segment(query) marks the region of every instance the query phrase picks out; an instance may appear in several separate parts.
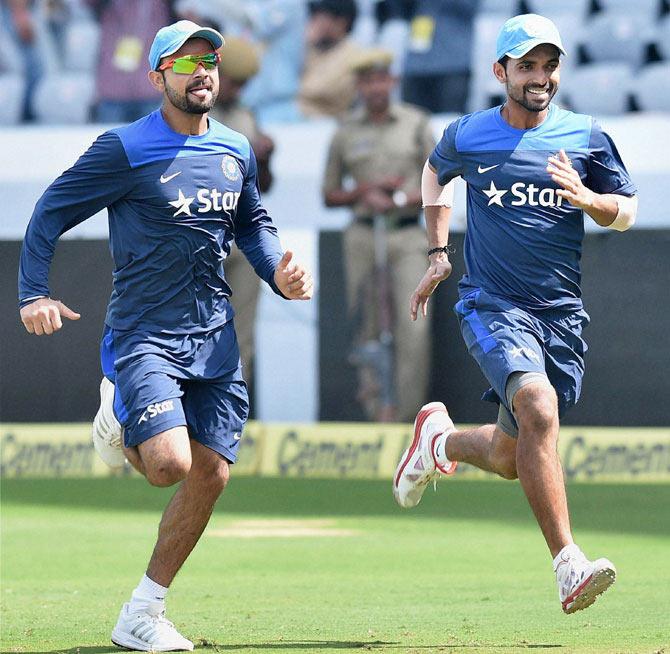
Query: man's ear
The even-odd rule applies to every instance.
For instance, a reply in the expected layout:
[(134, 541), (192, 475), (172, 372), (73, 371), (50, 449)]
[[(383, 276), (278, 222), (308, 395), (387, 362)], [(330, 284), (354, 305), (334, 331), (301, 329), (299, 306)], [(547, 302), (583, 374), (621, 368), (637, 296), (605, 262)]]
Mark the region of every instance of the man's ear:
[(164, 78), (162, 73), (158, 71), (148, 71), (148, 77), (149, 81), (153, 87), (157, 90), (162, 93), (165, 88), (165, 83)]
[(507, 78), (506, 74), (506, 70), (503, 65), (496, 61), (493, 65), (493, 73), (497, 80), (502, 83), (505, 83)]

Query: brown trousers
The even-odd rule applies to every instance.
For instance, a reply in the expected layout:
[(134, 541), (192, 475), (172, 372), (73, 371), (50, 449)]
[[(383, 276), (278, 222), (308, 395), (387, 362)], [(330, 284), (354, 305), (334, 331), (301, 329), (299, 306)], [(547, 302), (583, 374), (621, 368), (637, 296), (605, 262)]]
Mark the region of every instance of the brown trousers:
[[(387, 232), (388, 265), (392, 300), (396, 409), (398, 420), (411, 422), (426, 399), (430, 370), (430, 321), (420, 317), (413, 323), (409, 316), (409, 299), (428, 266), (426, 236), (424, 228), (411, 226)], [(353, 222), (344, 232), (344, 260), (350, 318), (361, 324), (358, 334), (363, 340), (375, 338), (378, 333), (376, 304), (363, 301), (365, 284), (373, 280), (375, 257), (373, 228)]]

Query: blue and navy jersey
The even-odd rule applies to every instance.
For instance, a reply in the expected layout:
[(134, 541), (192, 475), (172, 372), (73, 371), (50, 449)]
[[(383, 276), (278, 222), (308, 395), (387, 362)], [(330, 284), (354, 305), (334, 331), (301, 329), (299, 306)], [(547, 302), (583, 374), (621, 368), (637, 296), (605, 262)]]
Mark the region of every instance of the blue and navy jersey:
[(501, 117), (501, 106), (463, 116), (449, 125), (429, 159), (441, 185), (460, 175), (467, 183), (467, 229), (464, 249), (466, 273), (459, 285), (462, 294), (478, 287), (530, 311), (550, 308), (581, 309), (580, 264), (584, 225), (583, 211), (569, 204), (555, 192), (560, 188), (546, 170), (548, 157), (564, 149), (586, 187), (599, 194), (612, 193), (630, 196), (637, 192), (611, 139), (590, 116), (573, 113), (550, 104), (547, 119), (537, 127), (525, 130), (514, 129)]
[(224, 276), (224, 265), (233, 237), (258, 274), (279, 294), (272, 277), (282, 252), (276, 229), (260, 201), (255, 159), (247, 138), (210, 118), (208, 131), (199, 137), (175, 133), (164, 120), (159, 110), (138, 121), (102, 134), (72, 168), (64, 172), (45, 192), (36, 206), (24, 239), (19, 272), (19, 300), (23, 303), (36, 296), (49, 295), (48, 271), (58, 236), (106, 207), (109, 215), (110, 246), (114, 262), (113, 289), (105, 323), (118, 331), (139, 328), (167, 333), (192, 333), (210, 330), (228, 321), (234, 315), (228, 298), (232, 294)]

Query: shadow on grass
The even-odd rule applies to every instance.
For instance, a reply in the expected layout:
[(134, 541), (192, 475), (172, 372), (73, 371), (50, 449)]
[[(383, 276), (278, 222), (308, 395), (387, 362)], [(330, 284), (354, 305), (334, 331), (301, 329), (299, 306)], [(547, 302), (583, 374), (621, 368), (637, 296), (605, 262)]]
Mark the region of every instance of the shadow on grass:
[[(215, 509), (218, 514), (260, 514), (279, 517), (342, 516), (397, 516), (400, 521), (405, 515), (413, 518), (483, 520), (518, 524), (535, 522), (518, 482), (465, 480), (446, 480), (439, 484), (437, 493), (428, 490), (423, 502), (410, 512), (399, 509), (392, 499), (390, 481), (301, 479), (292, 478), (234, 477)], [(66, 479), (2, 479), (2, 505), (6, 508), (31, 505), (56, 508), (162, 512), (174, 490), (150, 487), (142, 478)], [(567, 486), (573, 524), (583, 529), (670, 536), (670, 484), (574, 484)]]
[(367, 651), (400, 650), (411, 652), (420, 650), (437, 651), (451, 651), (461, 649), (469, 649), (473, 648), (482, 650), (502, 648), (529, 649), (563, 648), (563, 645), (553, 644), (495, 645), (467, 644), (457, 644), (411, 645), (395, 642), (373, 641), (368, 642), (362, 641), (284, 641), (286, 642), (218, 645), (209, 643), (203, 647), (218, 652), (252, 649), (264, 650), (303, 649), (362, 649)]
[[(423, 651), (455, 651), (461, 649), (477, 649), (484, 650), (501, 648), (508, 649), (539, 649), (562, 648), (564, 645), (554, 644), (487, 645), (475, 644), (460, 644), (410, 645), (397, 642), (378, 641), (331, 641), (309, 640), (285, 641), (258, 643), (222, 644), (205, 641), (196, 642), (197, 651), (226, 652), (244, 650), (274, 651), (279, 650), (352, 650), (359, 649), (367, 651), (386, 650)], [(125, 650), (117, 647), (83, 646), (66, 649), (45, 650), (30, 652), (22, 650), (3, 650), (0, 654), (67, 654), (117, 654)]]

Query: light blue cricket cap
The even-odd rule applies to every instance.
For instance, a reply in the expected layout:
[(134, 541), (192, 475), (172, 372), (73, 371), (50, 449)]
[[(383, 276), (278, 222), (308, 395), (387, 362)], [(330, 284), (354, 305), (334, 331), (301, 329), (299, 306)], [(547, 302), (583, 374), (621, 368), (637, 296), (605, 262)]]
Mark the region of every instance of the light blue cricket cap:
[(216, 51), (225, 44), (223, 36), (217, 31), (212, 28), (202, 27), (191, 21), (181, 20), (159, 30), (154, 39), (149, 52), (149, 64), (151, 70), (156, 70), (162, 57), (176, 53), (189, 38), (202, 38), (208, 40)]
[(557, 28), (551, 20), (538, 14), (523, 14), (511, 18), (506, 21), (499, 32), (496, 43), (496, 62), (505, 56), (515, 59), (520, 58), (537, 46), (543, 44), (551, 44), (557, 47), (564, 56), (566, 54)]

